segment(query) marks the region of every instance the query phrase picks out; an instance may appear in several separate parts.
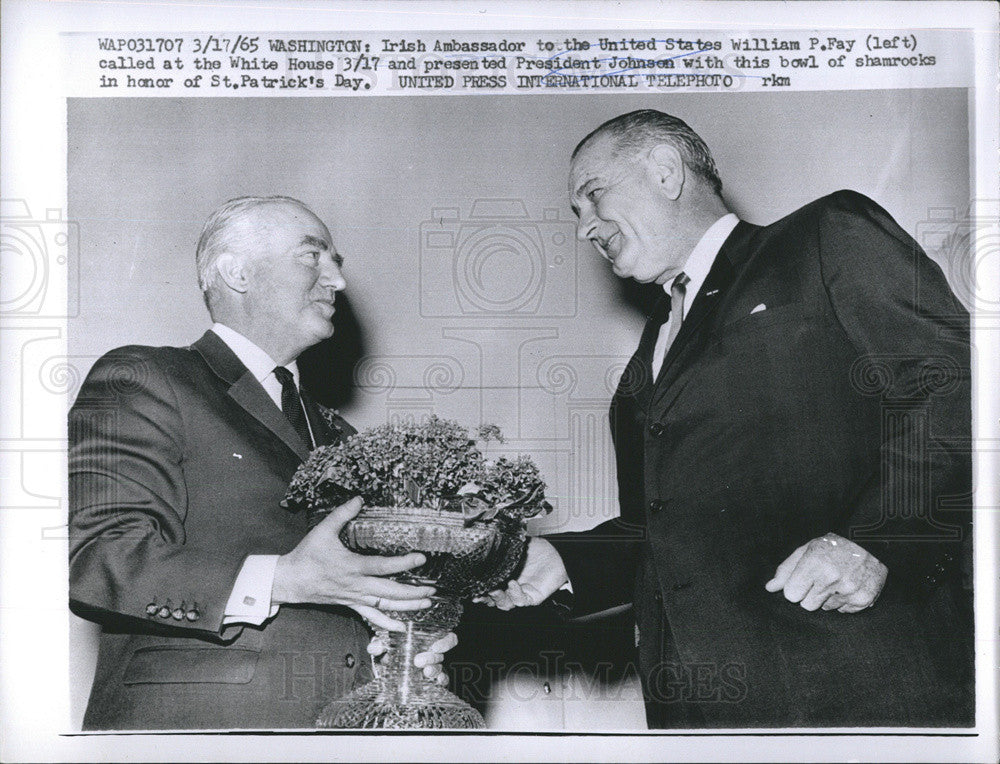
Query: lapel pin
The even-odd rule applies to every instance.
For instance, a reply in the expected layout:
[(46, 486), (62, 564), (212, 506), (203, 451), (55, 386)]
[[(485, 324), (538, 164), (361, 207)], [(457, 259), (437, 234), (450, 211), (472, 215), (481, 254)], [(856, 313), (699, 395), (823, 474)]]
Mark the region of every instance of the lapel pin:
[(762, 303), (760, 304), (759, 304), (751, 310), (751, 314), (757, 313), (766, 310), (766, 305)]
[(715, 295), (716, 294), (721, 290), (718, 289), (714, 289), (705, 293), (706, 297)]
[(242, 454), (236, 453), (234, 452), (232, 455), (234, 458), (241, 459), (243, 458)]

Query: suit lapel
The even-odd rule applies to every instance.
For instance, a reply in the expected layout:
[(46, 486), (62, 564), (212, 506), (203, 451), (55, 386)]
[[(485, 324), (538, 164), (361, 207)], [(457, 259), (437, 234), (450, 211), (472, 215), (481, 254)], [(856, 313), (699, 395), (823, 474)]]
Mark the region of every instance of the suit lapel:
[(308, 451), (289, 421), (268, 395), (257, 379), (251, 374), (224, 341), (213, 332), (207, 331), (193, 346), (217, 376), (229, 385), (228, 393), (230, 397), (281, 441), (303, 461), (308, 457)]
[(667, 352), (660, 374), (655, 381), (653, 395), (659, 401), (676, 382), (687, 366), (682, 361), (686, 354), (695, 347), (699, 329), (710, 316), (717, 310), (736, 278), (737, 268), (749, 251), (749, 239), (758, 228), (741, 220), (723, 244), (673, 343)]

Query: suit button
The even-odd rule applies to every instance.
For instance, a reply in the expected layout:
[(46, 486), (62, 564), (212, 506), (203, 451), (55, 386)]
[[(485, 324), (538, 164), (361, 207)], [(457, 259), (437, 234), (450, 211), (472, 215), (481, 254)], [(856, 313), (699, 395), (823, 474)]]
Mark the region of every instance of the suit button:
[(183, 619), (185, 615), (184, 609), (180, 607), (174, 609), (171, 613), (171, 617), (175, 620), (179, 621)]
[(352, 653), (346, 654), (344, 662), (346, 667), (350, 669), (354, 667), (356, 663), (356, 660)]
[(197, 621), (200, 617), (200, 613), (196, 606), (186, 612), (186, 617), (188, 621), (193, 622)]
[(152, 616), (156, 615), (159, 609), (158, 603), (152, 602), (146, 606), (145, 611), (147, 615)]
[(166, 606), (162, 606), (157, 613), (160, 618), (169, 618), (171, 614), (171, 609)]
[(658, 512), (663, 509), (665, 503), (661, 500), (656, 499), (649, 502), (649, 510), (652, 514)]
[(650, 434), (654, 437), (660, 437), (663, 433), (665, 429), (664, 425), (658, 422), (653, 422), (649, 427)]
[(679, 582), (672, 585), (672, 591), (680, 591), (690, 587), (692, 584), (692, 582), (688, 581), (686, 582)]

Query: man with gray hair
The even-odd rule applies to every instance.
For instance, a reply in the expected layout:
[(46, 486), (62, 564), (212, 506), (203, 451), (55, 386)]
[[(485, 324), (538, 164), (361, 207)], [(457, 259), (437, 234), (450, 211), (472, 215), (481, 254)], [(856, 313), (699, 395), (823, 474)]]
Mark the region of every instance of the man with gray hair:
[(706, 145), (680, 118), (644, 109), (614, 118), (585, 137), (572, 154), (569, 190), (581, 240), (591, 242), (619, 277), (659, 286), (659, 298), (610, 406), (621, 516), (587, 532), (532, 539), (523, 573), (490, 600), (502, 609), (537, 604), (569, 581), (578, 615), (631, 602), (634, 606), (639, 665), (650, 727), (967, 726), (973, 723), (971, 599), (960, 563), (970, 541), (971, 425), (969, 318), (939, 269), (880, 206), (858, 193), (839, 190), (765, 227), (740, 221), (722, 200), (720, 177)]
[[(86, 729), (278, 728), (312, 726), (324, 705), (371, 677), (366, 648), (369, 636), (360, 616), (387, 629), (403, 627), (381, 611), (428, 608), (432, 587), (404, 585), (383, 577), (422, 564), (422, 554), (385, 558), (356, 555), (340, 544), (339, 529), (361, 509), (358, 498), (338, 508), (310, 531), (305, 517), (278, 506), (294, 472), (314, 446), (335, 443), (355, 430), (300, 389), (296, 360), (303, 351), (332, 335), (336, 293), (346, 288), (341, 258), (324, 223), (301, 202), (287, 197), (245, 197), (225, 203), (206, 222), (197, 249), (198, 278), (214, 326), (190, 347), (122, 347), (101, 357), (90, 372), (70, 413), (70, 601), (75, 612), (102, 625), (96, 675), (84, 722)], [(455, 643), (451, 634), (416, 661), (441, 681), (440, 654)]]

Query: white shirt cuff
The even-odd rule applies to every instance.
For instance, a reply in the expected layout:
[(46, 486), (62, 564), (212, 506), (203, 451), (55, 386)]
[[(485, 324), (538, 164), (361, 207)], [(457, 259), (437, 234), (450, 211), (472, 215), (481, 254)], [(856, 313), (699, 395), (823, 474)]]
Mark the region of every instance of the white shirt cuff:
[(242, 623), (258, 626), (278, 612), (279, 606), (271, 604), (271, 594), (278, 555), (249, 555), (245, 560), (236, 580), (231, 594), (224, 611), (223, 625)]

